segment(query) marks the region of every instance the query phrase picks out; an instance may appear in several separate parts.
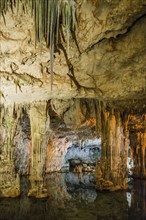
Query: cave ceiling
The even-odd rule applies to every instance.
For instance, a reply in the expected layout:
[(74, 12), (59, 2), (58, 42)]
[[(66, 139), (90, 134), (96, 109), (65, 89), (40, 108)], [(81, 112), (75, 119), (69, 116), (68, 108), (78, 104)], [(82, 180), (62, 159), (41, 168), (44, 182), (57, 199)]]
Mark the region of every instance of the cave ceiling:
[(51, 91), (50, 56), (50, 49), (46, 47), (46, 43), (43, 42), (41, 50), (39, 44), (35, 46), (35, 39), (34, 22), (29, 12), (24, 14), (23, 12), (14, 10), (14, 12), (8, 11), (5, 16), (6, 25), (3, 18), (0, 19), (0, 46), (1, 50), (0, 55), (0, 98), (1, 104), (7, 105), (16, 104), (28, 104), (35, 101), (40, 101), (54, 99), (61, 99), (65, 100), (75, 98), (95, 98), (123, 108), (146, 109), (146, 101), (146, 0), (117, 0), (76, 0), (76, 9), (77, 24), (76, 31), (71, 35), (69, 52), (67, 48), (65, 41), (58, 47), (54, 54), (53, 83)]

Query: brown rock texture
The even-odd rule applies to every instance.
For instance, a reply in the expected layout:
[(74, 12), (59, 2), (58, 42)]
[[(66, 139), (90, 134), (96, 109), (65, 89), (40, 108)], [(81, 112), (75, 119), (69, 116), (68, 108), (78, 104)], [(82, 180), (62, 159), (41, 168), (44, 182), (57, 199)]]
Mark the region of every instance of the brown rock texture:
[(141, 117), (137, 115), (134, 115), (130, 117), (129, 128), (130, 132), (131, 150), (131, 156), (135, 163), (135, 166), (133, 172), (134, 177), (141, 178), (146, 178), (146, 116), (144, 113)]
[(43, 181), (44, 171), (45, 173), (45, 168), (46, 154), (49, 136), (49, 130), (50, 120), (49, 116), (47, 112), (47, 103), (45, 102), (39, 103), (41, 102), (37, 103), (36, 103), (30, 107), (30, 115), (31, 135), (31, 143), (32, 151), (31, 155), (32, 155), (31, 161), (30, 174), (30, 178), (29, 176), (31, 186), (29, 192), (28, 191), (28, 196), (35, 196), (38, 198), (46, 197), (47, 195), (46, 189), (45, 189)]
[(121, 115), (120, 112), (114, 111), (113, 110), (109, 111), (105, 110), (103, 113), (102, 131), (101, 135), (102, 139), (102, 153), (101, 160), (97, 161), (96, 168), (95, 176), (97, 177), (97, 188), (102, 190), (104, 189), (115, 190), (123, 188), (124, 190), (127, 186), (126, 182), (127, 172), (127, 158), (128, 154), (129, 138), (129, 133), (127, 129), (127, 120), (123, 120)]
[(1, 117), (3, 113), (4, 115), (4, 120), (3, 127), (1, 123), (0, 125), (1, 129), (0, 131), (1, 135), (1, 140), (2, 142), (0, 146), (0, 197), (14, 197), (19, 196), (20, 192), (19, 175), (15, 172), (14, 155), (14, 150), (15, 148), (13, 140), (14, 139), (15, 131), (17, 126), (18, 120), (20, 116), (18, 110), (16, 118), (15, 116), (14, 118), (13, 112), (13, 108), (8, 108), (10, 109), (6, 109), (5, 112), (1, 112)]

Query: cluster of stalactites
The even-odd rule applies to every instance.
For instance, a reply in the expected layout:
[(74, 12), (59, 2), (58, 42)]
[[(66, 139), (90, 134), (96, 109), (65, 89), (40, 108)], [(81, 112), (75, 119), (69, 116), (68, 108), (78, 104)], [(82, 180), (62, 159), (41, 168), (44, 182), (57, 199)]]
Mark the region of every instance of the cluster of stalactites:
[(17, 113), (16, 110), (12, 106), (5, 108), (1, 106), (0, 111), (0, 119), (1, 117), (0, 126), (0, 135), (1, 139), (0, 144), (0, 197), (13, 197), (18, 196), (20, 192), (19, 177), (16, 173), (14, 161), (14, 139), (18, 123), (19, 118), (21, 114), (21, 112), (20, 108), (17, 109)]
[(105, 189), (112, 190), (125, 189), (127, 186), (126, 182), (127, 172), (127, 160), (128, 156), (129, 138), (129, 133), (127, 128), (128, 118), (126, 114), (122, 113), (118, 110), (113, 109), (108, 106), (104, 105), (101, 105), (101, 133), (102, 149), (101, 160), (97, 162), (96, 166), (97, 188), (102, 190)]
[(136, 132), (138, 133), (133, 133), (131, 136), (131, 138), (133, 138), (131, 149), (131, 158), (133, 159), (134, 163), (134, 165), (133, 176), (139, 178), (146, 178), (146, 132)]

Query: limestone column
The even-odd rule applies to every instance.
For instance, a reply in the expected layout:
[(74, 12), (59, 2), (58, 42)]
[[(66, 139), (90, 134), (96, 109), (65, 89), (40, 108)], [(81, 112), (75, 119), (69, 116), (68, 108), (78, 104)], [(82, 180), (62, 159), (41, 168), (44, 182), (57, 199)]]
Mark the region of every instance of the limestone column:
[(132, 115), (131, 114), (129, 123), (130, 139), (130, 144), (131, 158), (133, 159), (134, 163), (133, 176), (137, 178), (146, 178), (146, 114), (138, 114), (136, 115)]
[(46, 155), (48, 142), (49, 136), (49, 132), (50, 120), (49, 116), (47, 112), (47, 103), (45, 102), (39, 102), (32, 104), (30, 108), (30, 123), (31, 127), (32, 155), (31, 159), (30, 176), (30, 182), (31, 186), (29, 191), (28, 196), (34, 196), (39, 198), (41, 197), (45, 197), (47, 196), (47, 192), (45, 188), (43, 179), (45, 170)]
[(14, 116), (14, 111), (13, 107), (6, 108), (8, 109), (1, 108), (0, 115), (0, 142), (0, 198), (3, 197), (15, 197), (19, 195), (20, 193), (20, 182), (19, 177), (15, 170), (14, 157), (13, 158), (14, 152), (14, 147), (15, 149), (14, 142), (14, 138), (18, 122), (20, 115), (19, 108), (15, 115)]
[(101, 127), (102, 135), (101, 133), (102, 141), (102, 151), (101, 160), (97, 161), (96, 168), (96, 172), (95, 172), (97, 179), (97, 185), (96, 183), (97, 189), (103, 190), (102, 189), (114, 190), (123, 189), (126, 189), (127, 166), (128, 149), (129, 141), (128, 137), (129, 135), (127, 128), (126, 120), (123, 121), (120, 112), (116, 111), (106, 111), (106, 110), (102, 112), (102, 129)]
[(139, 178), (146, 178), (146, 131), (137, 131), (135, 130), (131, 136), (134, 140), (135, 141), (131, 141), (131, 147), (132, 155), (134, 162), (135, 165), (134, 168), (133, 176)]
[(146, 178), (146, 130), (142, 133), (141, 131), (140, 136), (140, 141), (141, 155), (141, 174), (142, 178)]

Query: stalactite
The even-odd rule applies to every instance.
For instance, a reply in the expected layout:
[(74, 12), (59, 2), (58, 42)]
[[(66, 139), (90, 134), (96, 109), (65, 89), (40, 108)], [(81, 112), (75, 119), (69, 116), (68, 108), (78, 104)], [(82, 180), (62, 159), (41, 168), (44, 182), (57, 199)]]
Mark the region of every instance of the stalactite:
[(19, 112), (16, 112), (15, 118), (14, 115), (14, 111), (13, 106), (10, 106), (5, 108), (5, 107), (1, 110), (2, 114), (2, 118), (0, 126), (2, 129), (3, 133), (1, 134), (3, 139), (3, 141), (1, 144), (0, 163), (0, 197), (14, 197), (19, 195), (20, 193), (19, 175), (15, 172), (15, 166), (13, 158), (14, 148), (14, 138), (18, 121), (20, 116)]
[(2, 125), (4, 116), (5, 115), (4, 106), (0, 106), (0, 125)]
[(95, 115), (96, 121), (96, 128), (97, 136), (100, 137), (101, 135), (101, 112), (102, 108), (101, 105), (102, 105), (100, 100), (94, 100)]
[(129, 128), (130, 132), (130, 142), (131, 152), (131, 156), (134, 161), (135, 167), (134, 165), (133, 175), (134, 177), (141, 178), (146, 178), (146, 114), (142, 114), (144, 115), (131, 115), (130, 118)]
[(131, 147), (131, 151), (132, 157), (135, 163), (134, 171), (133, 173), (134, 177), (142, 178), (146, 178), (146, 132), (137, 132), (133, 134), (135, 137), (132, 136), (133, 139), (136, 140), (134, 144), (132, 141)]
[(77, 127), (81, 125), (82, 118), (80, 117), (82, 116), (81, 113), (82, 115), (81, 110), (81, 106), (80, 99), (75, 99), (75, 104), (76, 114), (75, 112), (76, 116), (76, 119), (75, 117), (76, 123), (76, 125)]
[[(123, 126), (121, 115), (119, 111), (115, 111), (114, 109), (110, 109), (106, 110), (104, 104), (102, 107), (102, 114), (101, 112), (102, 120), (101, 130), (102, 132), (102, 152), (101, 161), (96, 164), (96, 174), (97, 178), (99, 175), (97, 174), (102, 173), (102, 177), (98, 178), (97, 179), (97, 188), (100, 189), (106, 189), (113, 190), (122, 189), (126, 188), (127, 165), (128, 149), (128, 145), (129, 145), (127, 128)], [(124, 135), (124, 131), (125, 129), (125, 133)]]

